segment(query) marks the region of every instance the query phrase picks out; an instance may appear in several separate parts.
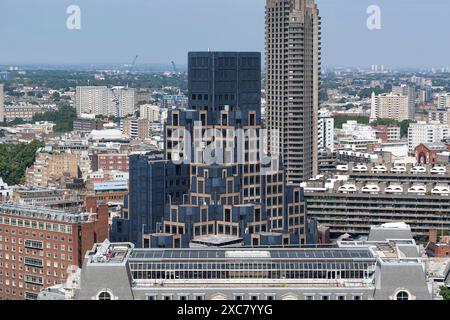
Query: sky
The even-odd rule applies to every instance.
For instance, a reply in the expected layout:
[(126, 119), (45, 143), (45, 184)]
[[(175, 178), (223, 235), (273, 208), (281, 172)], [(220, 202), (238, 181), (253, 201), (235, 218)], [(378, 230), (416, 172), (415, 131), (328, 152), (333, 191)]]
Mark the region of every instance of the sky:
[[(135, 55), (139, 55), (138, 63), (155, 63), (168, 64), (172, 61), (184, 66), (189, 51), (219, 50), (230, 51), (264, 51), (264, 12), (265, 0), (0, 0), (0, 64), (28, 64), (37, 63), (60, 64), (97, 63), (130, 63)], [(368, 66), (375, 64), (393, 67), (438, 67), (450, 65), (450, 0), (317, 0), (322, 20), (322, 56), (323, 66)], [(80, 9), (80, 30), (67, 29), (66, 22), (70, 15), (65, 12), (70, 5), (78, 5)], [(369, 30), (367, 26), (369, 15), (366, 11), (371, 4), (380, 7), (381, 29)]]

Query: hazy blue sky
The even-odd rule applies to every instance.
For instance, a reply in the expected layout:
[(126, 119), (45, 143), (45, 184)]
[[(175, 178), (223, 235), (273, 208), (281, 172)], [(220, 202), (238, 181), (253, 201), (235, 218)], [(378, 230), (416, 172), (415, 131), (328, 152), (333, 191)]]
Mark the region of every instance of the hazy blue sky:
[[(0, 64), (15, 63), (128, 63), (139, 53), (139, 63), (169, 63), (173, 60), (179, 64), (186, 63), (186, 52), (197, 50), (217, 50), (264, 51), (264, 10), (265, 0), (0, 0)], [(317, 0), (323, 21), (323, 65), (328, 66), (367, 66), (373, 64), (383, 64), (387, 66), (413, 67), (450, 65), (450, 0)], [(66, 7), (75, 3), (81, 7), (81, 30), (74, 31), (66, 29)], [(366, 8), (372, 4), (380, 5), (382, 29), (370, 31), (366, 26)]]

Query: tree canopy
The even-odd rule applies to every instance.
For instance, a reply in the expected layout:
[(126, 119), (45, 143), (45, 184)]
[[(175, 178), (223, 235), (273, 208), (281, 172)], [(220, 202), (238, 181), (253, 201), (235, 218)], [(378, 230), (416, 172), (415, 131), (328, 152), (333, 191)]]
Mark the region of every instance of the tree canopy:
[(449, 288), (445, 286), (441, 286), (440, 289), (440, 294), (443, 298), (445, 300), (450, 300), (450, 288)]
[(34, 163), (36, 152), (39, 148), (44, 147), (44, 143), (36, 140), (28, 144), (0, 144), (0, 177), (9, 185), (14, 185), (26, 182), (25, 181), (25, 175), (26, 169)]
[(386, 84), (383, 89), (379, 86), (374, 87), (376, 88), (365, 88), (359, 91), (358, 96), (362, 99), (366, 98), (370, 98), (373, 91), (377, 95), (384, 93), (388, 93), (392, 91), (392, 85), (388, 84)]
[(61, 105), (56, 111), (52, 111), (46, 112), (42, 114), (37, 114), (33, 117), (33, 121), (49, 121), (55, 123), (54, 132), (69, 132), (73, 130), (73, 122), (77, 119), (77, 115), (76, 110), (72, 106), (66, 105)]

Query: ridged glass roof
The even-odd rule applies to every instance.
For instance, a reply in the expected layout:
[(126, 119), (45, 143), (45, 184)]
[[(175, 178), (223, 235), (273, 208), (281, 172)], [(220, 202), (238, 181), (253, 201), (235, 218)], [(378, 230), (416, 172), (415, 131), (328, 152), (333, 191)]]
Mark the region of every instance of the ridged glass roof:
[[(196, 249), (175, 250), (167, 249), (134, 249), (130, 256), (130, 260), (163, 259), (222, 259), (232, 260), (251, 259), (261, 259), (265, 260), (270, 259), (369, 259), (374, 258), (371, 252), (367, 249), (340, 249), (289, 249), (285, 250), (275, 249), (251, 249), (247, 250), (237, 249), (233, 250), (227, 249), (218, 249), (214, 250), (206, 249), (202, 250)], [(231, 256), (228, 252), (232, 252)]]

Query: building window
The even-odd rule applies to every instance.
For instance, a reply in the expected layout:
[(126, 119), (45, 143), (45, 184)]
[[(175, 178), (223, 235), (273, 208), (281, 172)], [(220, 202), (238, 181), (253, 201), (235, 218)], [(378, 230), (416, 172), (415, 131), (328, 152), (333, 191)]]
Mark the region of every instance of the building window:
[(150, 295), (152, 296), (147, 296), (147, 300), (153, 301), (156, 300), (156, 296), (154, 295)]
[(360, 295), (354, 295), (353, 298), (353, 300), (362, 300), (362, 296)]
[(343, 301), (341, 300), (346, 300), (346, 296), (344, 295), (337, 295), (337, 298), (335, 299), (339, 300)]
[(195, 300), (199, 301), (204, 300), (204, 295), (195, 295)]
[(99, 293), (97, 297), (97, 300), (112, 300), (112, 296), (110, 292), (107, 291), (103, 291)]
[(304, 299), (307, 300), (314, 300), (314, 295), (308, 295), (308, 294), (304, 296)]
[(234, 300), (244, 300), (244, 299), (243, 295), (235, 295), (234, 298)]
[(251, 295), (250, 298), (250, 300), (259, 300), (259, 296), (257, 295)]
[(409, 300), (409, 296), (408, 292), (404, 291), (399, 291), (396, 295), (396, 300), (404, 301)]
[(172, 300), (172, 296), (170, 295), (165, 295), (167, 296), (163, 296), (163, 300)]
[(249, 117), (249, 124), (250, 126), (254, 126), (255, 124), (255, 114), (250, 114)]

